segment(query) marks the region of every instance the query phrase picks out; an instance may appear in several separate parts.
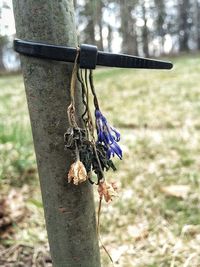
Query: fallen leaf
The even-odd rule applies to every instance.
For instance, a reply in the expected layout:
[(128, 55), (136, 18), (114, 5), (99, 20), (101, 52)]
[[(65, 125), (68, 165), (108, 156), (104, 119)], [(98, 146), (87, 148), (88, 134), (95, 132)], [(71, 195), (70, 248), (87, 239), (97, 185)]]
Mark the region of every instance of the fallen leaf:
[(187, 234), (194, 235), (200, 233), (200, 225), (184, 225), (182, 229), (182, 233)]
[(148, 230), (147, 226), (143, 224), (138, 224), (136, 225), (129, 225), (128, 228), (128, 234), (134, 239), (136, 240), (134, 241), (138, 241), (147, 237), (149, 233)]
[(171, 196), (179, 198), (185, 199), (187, 198), (190, 191), (190, 186), (188, 185), (169, 185), (171, 186), (167, 186), (161, 187), (161, 191), (167, 195), (167, 196)]
[(5, 234), (8, 227), (12, 226), (13, 223), (16, 223), (22, 220), (27, 213), (27, 209), (26, 209), (23, 195), (21, 191), (19, 190), (12, 189), (7, 196), (2, 197), (0, 200), (0, 235)]

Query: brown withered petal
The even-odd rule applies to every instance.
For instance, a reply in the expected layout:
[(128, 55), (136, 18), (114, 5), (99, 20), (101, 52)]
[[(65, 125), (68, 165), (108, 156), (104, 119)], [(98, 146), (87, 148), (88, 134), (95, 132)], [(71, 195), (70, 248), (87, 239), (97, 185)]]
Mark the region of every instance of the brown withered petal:
[(116, 184), (112, 183), (110, 184), (106, 182), (103, 182), (99, 184), (98, 188), (98, 192), (101, 198), (104, 197), (105, 201), (108, 202), (113, 200), (113, 198), (117, 196), (117, 191), (116, 193), (117, 189)]
[(68, 175), (68, 183), (73, 182), (75, 186), (76, 185), (77, 185), (87, 180), (87, 173), (85, 168), (82, 162), (81, 161), (77, 161), (73, 163), (70, 168)]

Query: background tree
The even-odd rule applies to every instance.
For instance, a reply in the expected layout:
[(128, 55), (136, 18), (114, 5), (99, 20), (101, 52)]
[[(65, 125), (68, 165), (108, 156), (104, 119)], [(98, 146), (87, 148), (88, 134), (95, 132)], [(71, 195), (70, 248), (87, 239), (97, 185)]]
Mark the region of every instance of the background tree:
[(95, 18), (96, 16), (96, 26), (98, 37), (97, 46), (98, 46), (100, 50), (104, 50), (103, 37), (103, 10), (104, 4), (102, 0), (96, 0), (98, 1), (94, 1), (95, 5), (96, 14)]
[(6, 36), (0, 36), (0, 72), (4, 72), (6, 68), (5, 67), (3, 58), (4, 54), (3, 52), (4, 50), (5, 45), (7, 44), (7, 40)]
[(154, 0), (155, 18), (154, 16), (155, 22), (155, 34), (160, 40), (160, 49), (163, 54), (164, 51), (164, 39), (166, 32), (167, 34), (166, 16), (167, 16), (166, 12), (165, 1), (163, 0)]
[(121, 0), (119, 1), (120, 9), (120, 18), (121, 24), (120, 31), (122, 38), (122, 46), (121, 50), (125, 53), (138, 55), (138, 45), (136, 27), (136, 19), (134, 15), (134, 10), (136, 5), (138, 1), (136, 0), (126, 1), (128, 0)]
[[(73, 0), (76, 8), (76, 19), (79, 36), (79, 43), (87, 43), (96, 44), (100, 50), (104, 50), (111, 51), (116, 48), (122, 52), (143, 56), (158, 56), (164, 53), (173, 53), (196, 51), (200, 50), (200, 0), (130, 0), (96, 0), (92, 1), (86, 0)], [(13, 38), (9, 35), (1, 18), (2, 14), (2, 10), (4, 11), (10, 7), (7, 0), (2, 0), (0, 3), (0, 70), (5, 70), (4, 62), (7, 67), (9, 65), (5, 62), (7, 58), (6, 53), (10, 55), (11, 53), (10, 49)]]
[(192, 20), (190, 14), (190, 8), (191, 8), (190, 4), (190, 0), (179, 0), (178, 7), (178, 15), (179, 33), (179, 48), (180, 52), (188, 52), (189, 50), (189, 45), (190, 31), (190, 27)]
[(199, 50), (200, 50), (200, 0), (193, 0), (193, 12), (194, 18), (193, 16), (194, 22), (194, 42), (196, 42), (196, 49)]
[(93, 1), (85, 0), (85, 3), (83, 8), (80, 13), (79, 13), (82, 18), (83, 24), (85, 25), (84, 29), (82, 33), (83, 34), (84, 42), (87, 43), (95, 44), (96, 43), (95, 38), (95, 16), (96, 12), (95, 7), (95, 1)]
[(75, 4), (77, 8), (77, 15), (78, 25), (81, 25), (81, 27), (78, 27), (80, 32), (81, 32), (81, 42), (95, 44), (99, 47), (99, 49), (103, 50), (103, 37), (102, 33), (103, 27), (103, 10), (104, 4), (102, 0), (96, 0), (92, 1), (86, 0), (82, 3), (83, 2), (80, 3), (76, 0)]
[[(2, 23), (0, 23), (0, 72), (1, 72), (5, 71), (5, 67), (3, 58), (4, 56), (4, 49), (6, 45), (8, 42), (7, 35), (6, 37), (4, 29), (5, 25)], [(10, 8), (6, 3), (7, 2), (1, 1), (0, 4), (0, 22), (2, 19), (2, 15), (3, 9)]]
[(148, 10), (147, 6), (147, 2), (146, 0), (142, 0), (140, 1), (142, 16), (143, 21), (142, 34), (142, 43), (143, 49), (143, 53), (147, 58), (149, 55), (149, 30), (147, 24), (147, 14)]

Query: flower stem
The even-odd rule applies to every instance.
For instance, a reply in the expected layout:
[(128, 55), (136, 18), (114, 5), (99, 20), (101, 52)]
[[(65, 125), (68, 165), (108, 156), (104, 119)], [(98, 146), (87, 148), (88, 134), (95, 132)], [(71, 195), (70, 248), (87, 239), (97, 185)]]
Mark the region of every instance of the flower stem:
[(99, 110), (100, 110), (98, 101), (97, 96), (95, 90), (93, 79), (93, 73), (91, 69), (89, 73), (89, 78), (91, 90), (94, 98), (93, 99), (95, 108)]
[(71, 102), (69, 106), (68, 107), (67, 111), (69, 123), (72, 127), (78, 127), (77, 122), (76, 124), (75, 111), (75, 96), (76, 78), (77, 77), (76, 75), (78, 66), (77, 62), (79, 54), (80, 49), (78, 48), (77, 47), (77, 52), (73, 68), (72, 73), (71, 81), (70, 86), (70, 94)]
[(78, 66), (77, 62), (80, 50), (81, 49), (77, 48), (77, 53), (75, 59), (73, 68), (72, 72), (72, 76), (70, 86), (70, 91), (71, 103), (74, 107), (75, 103), (75, 95), (76, 79), (77, 76), (76, 75)]

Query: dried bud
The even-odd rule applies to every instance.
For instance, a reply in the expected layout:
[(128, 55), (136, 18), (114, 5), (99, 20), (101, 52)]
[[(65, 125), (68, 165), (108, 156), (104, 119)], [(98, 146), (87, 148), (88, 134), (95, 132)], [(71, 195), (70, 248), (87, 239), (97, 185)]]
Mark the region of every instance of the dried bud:
[(112, 201), (113, 197), (116, 197), (117, 195), (117, 187), (115, 183), (112, 183), (110, 184), (106, 182), (101, 182), (98, 187), (98, 192), (101, 198), (104, 197), (105, 201), (107, 202)]
[(82, 162), (78, 160), (79, 161), (77, 161), (71, 165), (68, 175), (68, 183), (73, 182), (75, 186), (76, 185), (77, 185), (87, 180), (87, 173), (85, 168)]

